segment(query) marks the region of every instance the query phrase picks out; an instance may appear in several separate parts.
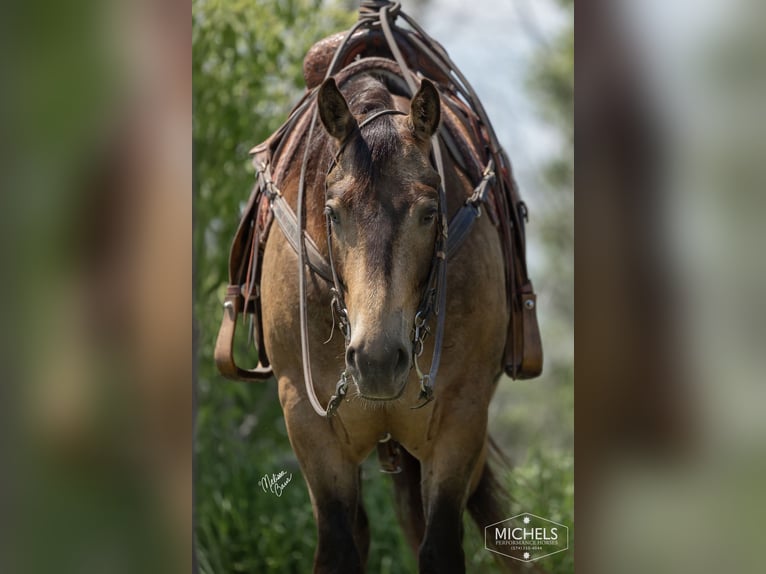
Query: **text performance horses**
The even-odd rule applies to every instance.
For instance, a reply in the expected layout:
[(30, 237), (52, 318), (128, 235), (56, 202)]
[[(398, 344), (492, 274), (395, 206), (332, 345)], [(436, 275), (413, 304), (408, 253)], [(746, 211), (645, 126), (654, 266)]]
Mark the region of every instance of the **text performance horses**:
[[(252, 373), (233, 366), (230, 352), (215, 352), (222, 371), (238, 379), (275, 373), (289, 438), (309, 488), (318, 530), (314, 572), (345, 574), (363, 572), (370, 540), (367, 516), (361, 502), (359, 465), (378, 447), (384, 468), (394, 473), (399, 519), (418, 558), (420, 571), (441, 574), (465, 571), (462, 543), (462, 514), (467, 507), (480, 527), (506, 518), (495, 504), (487, 462), (487, 412), (497, 381), (504, 369), (515, 376), (536, 376), (540, 366), (525, 364), (517, 351), (536, 334), (533, 290), (510, 246), (524, 237), (516, 200), (498, 198), (501, 177), (510, 178), (510, 169), (488, 126), (477, 120), (470, 105), (439, 92), (446, 83), (430, 81), (410, 71), (405, 57), (391, 49), (388, 55), (355, 59), (310, 90), (282, 129), (254, 151), (260, 186), (247, 209), (232, 252), (231, 283), (220, 341), (231, 341), (238, 311), (255, 313), (254, 332), (263, 363)], [(382, 9), (380, 20), (389, 45), (388, 15)], [(280, 229), (267, 233), (272, 217)]]

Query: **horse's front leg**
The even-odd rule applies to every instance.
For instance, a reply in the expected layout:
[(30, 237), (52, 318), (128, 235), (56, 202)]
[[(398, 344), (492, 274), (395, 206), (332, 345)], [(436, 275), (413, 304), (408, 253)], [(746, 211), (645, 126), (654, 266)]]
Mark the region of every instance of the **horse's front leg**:
[[(355, 574), (364, 572), (369, 544), (369, 532), (367, 516), (362, 505), (358, 464), (353, 461), (348, 448), (344, 447), (336, 433), (331, 420), (319, 417), (313, 410), (307, 400), (295, 399), (289, 389), (284, 395), (281, 389), (284, 414), (290, 440), (308, 486), (317, 528), (318, 539), (314, 559), (314, 574)], [(280, 380), (280, 386), (290, 384)]]
[(422, 459), (422, 490), (426, 523), (424, 537), (419, 552), (419, 574), (465, 574), (465, 558), (462, 545), (463, 534), (462, 517), (469, 496), (478, 483), (486, 456), (486, 417), (478, 416), (481, 420), (470, 421), (473, 424), (456, 423), (440, 429), (436, 443), (428, 457)]
[[(367, 516), (358, 497), (358, 489), (347, 484), (343, 486), (343, 480), (335, 483), (344, 490), (336, 491), (328, 487), (331, 482), (326, 474), (318, 479), (307, 477), (317, 526), (318, 540), (314, 558), (314, 574), (325, 574), (360, 573), (364, 572), (369, 544), (369, 532)], [(358, 476), (358, 469), (343, 468), (338, 467), (339, 472), (350, 471), (350, 474)]]

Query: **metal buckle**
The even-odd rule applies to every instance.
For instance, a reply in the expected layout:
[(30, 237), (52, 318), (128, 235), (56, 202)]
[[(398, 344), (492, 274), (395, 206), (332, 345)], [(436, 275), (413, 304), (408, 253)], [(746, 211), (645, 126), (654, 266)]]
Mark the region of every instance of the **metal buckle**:
[(524, 201), (519, 201), (518, 206), (519, 213), (526, 223), (530, 222), (529, 221), (529, 214), (528, 209)]

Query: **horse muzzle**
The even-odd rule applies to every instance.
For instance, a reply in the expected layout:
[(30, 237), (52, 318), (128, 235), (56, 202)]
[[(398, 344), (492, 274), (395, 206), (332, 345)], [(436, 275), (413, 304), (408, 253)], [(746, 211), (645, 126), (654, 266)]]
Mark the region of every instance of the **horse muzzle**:
[(390, 340), (373, 341), (367, 340), (356, 342), (352, 340), (346, 351), (346, 367), (356, 383), (361, 396), (367, 399), (380, 401), (397, 399), (402, 393), (406, 384), (411, 365), (411, 351), (402, 343), (395, 344)]

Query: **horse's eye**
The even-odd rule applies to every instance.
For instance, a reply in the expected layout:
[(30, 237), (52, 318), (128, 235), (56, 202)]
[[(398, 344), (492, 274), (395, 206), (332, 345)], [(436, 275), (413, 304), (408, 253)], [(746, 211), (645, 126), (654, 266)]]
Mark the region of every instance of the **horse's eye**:
[(324, 209), (325, 214), (329, 219), (332, 223), (333, 225), (337, 225), (339, 223), (339, 219), (337, 213), (329, 206), (325, 206), (325, 211)]
[(426, 212), (421, 216), (421, 223), (424, 225), (429, 225), (433, 223), (435, 219), (436, 215), (436, 210), (430, 210)]

